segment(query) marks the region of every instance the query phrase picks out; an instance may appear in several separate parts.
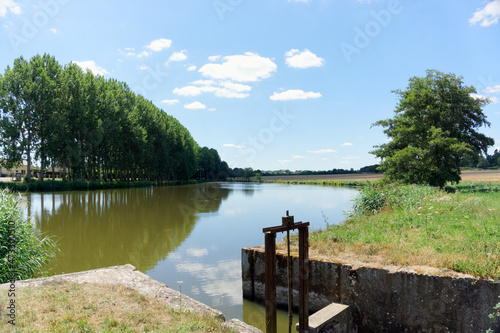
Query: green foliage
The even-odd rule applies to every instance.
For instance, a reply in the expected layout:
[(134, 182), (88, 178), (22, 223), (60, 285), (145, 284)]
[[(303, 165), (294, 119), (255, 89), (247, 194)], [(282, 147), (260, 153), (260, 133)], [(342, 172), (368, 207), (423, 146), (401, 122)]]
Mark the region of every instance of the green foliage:
[(247, 167), (246, 169), (245, 167), (243, 174), (243, 178), (248, 181), (253, 177), (255, 176), (255, 173), (253, 169), (249, 167)]
[(262, 182), (262, 177), (260, 173), (256, 173), (255, 176), (255, 181), (260, 182), (258, 183)]
[(49, 238), (41, 236), (38, 232), (34, 231), (32, 223), (23, 216), (23, 211), (21, 206), (22, 202), (19, 196), (15, 196), (7, 190), (0, 190), (0, 283), (5, 283), (9, 281), (32, 278), (38, 275), (47, 273), (43, 269), (46, 263), (55, 256), (56, 244)]
[(352, 210), (346, 214), (350, 217), (375, 214), (387, 207), (393, 210), (405, 210), (412, 209), (437, 193), (435, 188), (428, 186), (407, 185), (389, 184), (373, 184), (359, 189), (359, 195), (353, 201)]
[[(494, 333), (493, 328), (492, 330), (493, 325), (497, 323), (497, 321), (500, 316), (500, 302), (496, 304), (494, 308), (495, 312), (492, 313), (488, 315), (491, 321), (491, 325), (489, 329), (485, 332), (488, 333)], [(500, 296), (499, 297), (500, 299)]]
[[(8, 169), (22, 161), (22, 156), (26, 156), (30, 169), (32, 156), (41, 162), (40, 174), (42, 181), (45, 169), (55, 165), (64, 169), (64, 179), (86, 181), (135, 180), (163, 181), (192, 179), (198, 174), (209, 175), (214, 169), (207, 170), (205, 164), (198, 168), (198, 162), (206, 163), (198, 154), (199, 147), (186, 128), (175, 119), (149, 101), (131, 91), (125, 83), (93, 75), (90, 71), (84, 72), (77, 64), (71, 63), (63, 67), (50, 55), (36, 56), (27, 60), (22, 57), (15, 59), (13, 68), (7, 67), (4, 76), (0, 75), (0, 150), (3, 154), (0, 160)], [(217, 174), (227, 166), (212, 148), (210, 152)]]
[(410, 184), (426, 184), (443, 188), (447, 182), (457, 182), (461, 181), (460, 172), (460, 162), (467, 159), (478, 160), (481, 153), (486, 154), (487, 148), (495, 143), (492, 139), (477, 131), (481, 126), (489, 126), (481, 107), (489, 103), (487, 99), (471, 97), (471, 93), (476, 93), (475, 87), (468, 87), (463, 84), (463, 78), (433, 70), (429, 70), (426, 77), (412, 77), (406, 91), (395, 90), (400, 99), (393, 118), (377, 122), (373, 125), (385, 127), (384, 133), (388, 135), (392, 140), (379, 146), (372, 153), (382, 159), (380, 168), (385, 171), (384, 177), (391, 181), (399, 181)]

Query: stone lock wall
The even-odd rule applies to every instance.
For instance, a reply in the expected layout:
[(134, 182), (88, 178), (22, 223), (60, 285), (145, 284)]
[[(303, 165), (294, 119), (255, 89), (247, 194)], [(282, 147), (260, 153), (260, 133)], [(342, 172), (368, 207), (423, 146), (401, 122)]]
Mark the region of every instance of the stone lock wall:
[[(479, 332), (485, 332), (491, 325), (488, 315), (493, 312), (493, 306), (499, 302), (500, 284), (493, 281), (467, 277), (441, 276), (419, 273), (409, 269), (396, 269), (365, 267), (355, 268), (351, 265), (339, 262), (310, 259), (310, 277), (309, 294), (310, 314), (333, 302), (350, 305), (352, 316), (358, 332)], [(263, 301), (265, 297), (264, 278), (264, 247), (255, 247), (242, 249), (242, 273), (244, 297), (252, 300)], [(286, 256), (278, 252), (277, 263), (277, 305), (286, 306), (288, 300)], [(294, 275), (294, 286), (298, 286), (298, 257), (292, 259)], [(294, 306), (297, 306), (298, 292), (294, 289)], [(493, 332), (500, 332), (500, 326), (496, 325)]]

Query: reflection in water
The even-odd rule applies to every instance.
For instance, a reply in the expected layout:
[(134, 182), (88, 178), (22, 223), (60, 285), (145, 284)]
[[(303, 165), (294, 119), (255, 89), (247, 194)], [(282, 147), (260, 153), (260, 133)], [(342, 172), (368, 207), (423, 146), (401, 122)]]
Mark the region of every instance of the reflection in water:
[(78, 192), (65, 192), (54, 194), (41, 194), (27, 193), (27, 199), (31, 204), (28, 211), (35, 219), (42, 232), (56, 236), (61, 253), (56, 259), (52, 269), (53, 274), (66, 273), (130, 263), (143, 272), (149, 270), (181, 244), (191, 232), (199, 218), (197, 214), (204, 213), (217, 212), (222, 201), (228, 197), (230, 190), (214, 183), (197, 186), (154, 187), (144, 189), (110, 190)]
[[(266, 327), (265, 318), (265, 306), (245, 299), (243, 299), (243, 321), (248, 324), (256, 327), (265, 332)], [(288, 312), (284, 310), (277, 309), (277, 333), (287, 333), (290, 331), (288, 329), (289, 325)], [(295, 326), (298, 322), (299, 318), (297, 314), (294, 314), (292, 321), (292, 332), (295, 332)]]
[[(241, 270), (241, 248), (264, 244), (262, 228), (281, 224), (281, 218), (288, 209), (297, 221), (311, 221), (311, 231), (325, 226), (324, 214), (331, 225), (341, 222), (351, 200), (358, 191), (351, 189), (301, 185), (238, 183), (211, 183), (181, 186), (40, 194), (26, 194), (31, 205), (26, 213), (32, 215), (42, 232), (55, 237), (58, 241), (61, 252), (53, 266), (53, 273), (72, 272), (130, 263), (151, 277), (177, 290), (181, 281), (182, 292), (195, 299), (224, 312), (227, 318), (238, 318), (259, 327), (263, 327), (258, 321), (264, 321), (263, 308), (242, 299)], [(287, 327), (286, 313), (279, 312), (280, 327)], [(278, 242), (284, 237), (278, 234)]]

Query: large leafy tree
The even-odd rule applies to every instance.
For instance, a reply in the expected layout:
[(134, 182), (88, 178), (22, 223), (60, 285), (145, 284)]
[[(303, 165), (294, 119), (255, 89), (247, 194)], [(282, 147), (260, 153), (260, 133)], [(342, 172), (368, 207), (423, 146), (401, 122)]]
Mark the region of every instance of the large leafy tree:
[(399, 102), (396, 108), (394, 118), (377, 121), (373, 126), (381, 126), (385, 128), (384, 133), (390, 137), (389, 142), (375, 147), (373, 154), (382, 159), (380, 168), (385, 171), (384, 177), (392, 181), (396, 180), (407, 183), (426, 184), (442, 187), (449, 181), (458, 183), (461, 179), (460, 174), (460, 162), (465, 159), (471, 158), (477, 161), (482, 153), (486, 154), (488, 147), (494, 144), (493, 139), (486, 136), (478, 131), (481, 127), (490, 125), (481, 109), (489, 103), (489, 99), (477, 97), (475, 87), (463, 85), (463, 77), (452, 74), (447, 74), (434, 70), (428, 70), (426, 77), (414, 77), (409, 80), (409, 84), (406, 90), (398, 90), (394, 91), (399, 97)]

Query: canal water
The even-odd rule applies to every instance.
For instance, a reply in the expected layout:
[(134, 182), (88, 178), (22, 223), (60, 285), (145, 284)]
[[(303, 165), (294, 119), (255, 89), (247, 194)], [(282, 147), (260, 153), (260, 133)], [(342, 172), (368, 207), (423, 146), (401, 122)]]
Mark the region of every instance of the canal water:
[[(226, 318), (237, 318), (260, 328), (264, 327), (264, 308), (259, 305), (242, 299), (241, 266), (241, 248), (264, 244), (263, 228), (281, 224), (281, 218), (288, 209), (296, 221), (311, 222), (310, 230), (320, 229), (329, 224), (337, 224), (344, 220), (344, 212), (350, 209), (351, 201), (357, 193), (355, 189), (301, 185), (238, 183), (206, 183), (193, 185), (90, 191), (78, 191), (54, 193), (26, 193), (29, 204), (27, 212), (34, 220), (42, 232), (55, 238), (61, 251), (51, 267), (51, 274), (68, 273), (130, 263), (142, 272), (191, 297), (225, 313)], [(287, 325), (286, 315), (281, 312), (279, 320)], [(285, 234), (278, 234), (277, 241), (281, 240)]]

